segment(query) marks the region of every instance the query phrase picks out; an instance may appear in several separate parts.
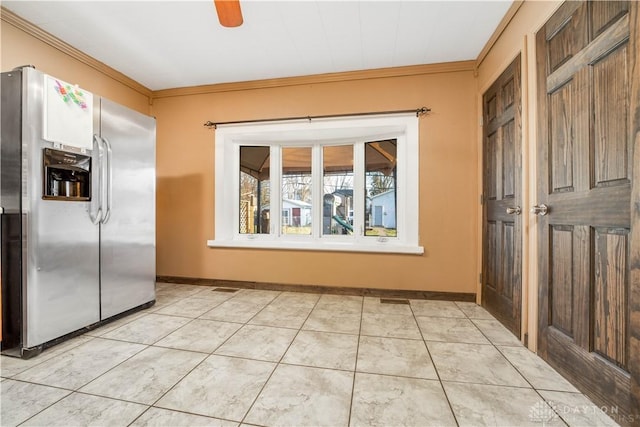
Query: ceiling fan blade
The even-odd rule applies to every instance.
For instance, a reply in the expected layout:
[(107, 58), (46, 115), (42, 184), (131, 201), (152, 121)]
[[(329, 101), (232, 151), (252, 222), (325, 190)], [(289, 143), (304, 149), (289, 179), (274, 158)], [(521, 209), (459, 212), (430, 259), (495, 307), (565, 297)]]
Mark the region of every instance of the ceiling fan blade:
[(222, 26), (227, 27), (238, 27), (243, 23), (243, 19), (239, 0), (214, 0), (214, 2), (218, 16), (219, 21)]

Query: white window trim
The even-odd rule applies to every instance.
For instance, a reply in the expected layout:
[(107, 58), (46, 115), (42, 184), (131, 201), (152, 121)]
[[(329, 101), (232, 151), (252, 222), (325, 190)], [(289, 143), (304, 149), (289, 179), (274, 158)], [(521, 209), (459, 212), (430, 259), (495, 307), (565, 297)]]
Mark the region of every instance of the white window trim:
[[(368, 116), (354, 116), (337, 118), (242, 124), (219, 126), (215, 132), (215, 240), (207, 240), (208, 247), (241, 248), (388, 253), (423, 254), (425, 249), (419, 245), (418, 221), (419, 191), (419, 146), (418, 119), (414, 113)], [(313, 146), (313, 169), (322, 170), (321, 148), (318, 143), (362, 145), (366, 142), (389, 138), (397, 138), (397, 224), (398, 236), (391, 238), (379, 238), (364, 235), (363, 217), (356, 212), (364, 212), (364, 197), (354, 197), (354, 234), (345, 236), (339, 235), (321, 235), (321, 209), (313, 209), (312, 223), (315, 231), (312, 236), (280, 235), (281, 215), (272, 215), (281, 210), (280, 184), (271, 177), (270, 197), (273, 203), (279, 203), (279, 209), (271, 208), (270, 234), (239, 234), (239, 146), (244, 145), (272, 145), (270, 171), (279, 171), (281, 166), (280, 145)], [(354, 149), (354, 190), (365, 187), (364, 172), (364, 150)], [(313, 206), (322, 206), (322, 184), (314, 182), (312, 186)]]

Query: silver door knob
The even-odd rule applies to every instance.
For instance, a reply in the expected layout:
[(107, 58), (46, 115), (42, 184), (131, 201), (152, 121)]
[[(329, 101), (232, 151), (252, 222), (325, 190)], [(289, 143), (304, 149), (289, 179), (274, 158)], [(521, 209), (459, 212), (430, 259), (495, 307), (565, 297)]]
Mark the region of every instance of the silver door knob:
[(516, 215), (520, 215), (522, 211), (520, 206), (515, 206), (517, 207), (510, 207), (506, 208), (506, 213), (511, 215), (515, 214)]
[(534, 205), (531, 210), (531, 213), (542, 216), (547, 215), (549, 209), (547, 205), (543, 204), (539, 204), (541, 205)]

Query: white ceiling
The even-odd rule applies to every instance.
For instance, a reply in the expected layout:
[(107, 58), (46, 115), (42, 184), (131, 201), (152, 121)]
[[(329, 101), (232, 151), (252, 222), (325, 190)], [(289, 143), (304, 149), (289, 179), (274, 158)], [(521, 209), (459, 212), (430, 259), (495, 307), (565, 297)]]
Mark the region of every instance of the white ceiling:
[(190, 1), (3, 1), (2, 6), (80, 50), (128, 76), (152, 90), (211, 84), (454, 61), (475, 59), (510, 6), (512, 1), (349, 1), (303, 0), (294, 1), (240, 0), (245, 24), (236, 28), (225, 28), (219, 25), (212, 0)]

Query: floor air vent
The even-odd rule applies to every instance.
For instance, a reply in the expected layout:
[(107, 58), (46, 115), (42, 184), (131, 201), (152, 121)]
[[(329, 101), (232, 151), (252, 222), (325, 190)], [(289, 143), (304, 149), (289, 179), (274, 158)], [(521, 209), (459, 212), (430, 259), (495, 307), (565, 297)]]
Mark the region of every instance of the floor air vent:
[(218, 292), (233, 293), (238, 291), (238, 289), (228, 288), (216, 288), (211, 291), (216, 292)]
[(410, 303), (408, 299), (395, 299), (381, 298), (380, 301), (380, 303), (385, 304), (400, 304), (409, 305)]

